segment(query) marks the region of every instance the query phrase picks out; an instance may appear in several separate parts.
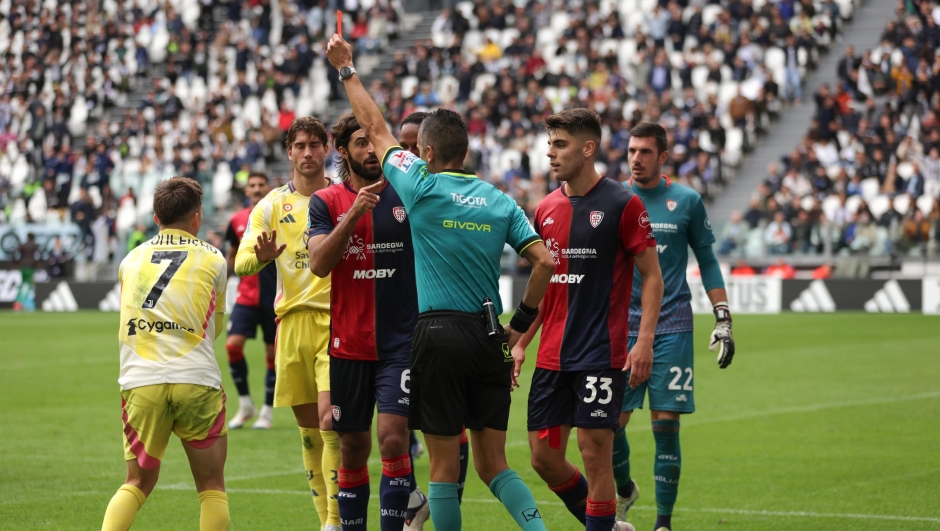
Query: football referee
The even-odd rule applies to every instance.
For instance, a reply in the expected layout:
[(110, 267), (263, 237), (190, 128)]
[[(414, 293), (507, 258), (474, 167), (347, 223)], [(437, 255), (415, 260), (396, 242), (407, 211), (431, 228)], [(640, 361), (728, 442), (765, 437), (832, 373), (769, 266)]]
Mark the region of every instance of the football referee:
[[(470, 430), (475, 467), (479, 476), (525, 531), (546, 529), (529, 489), (507, 465), (504, 448), (512, 390), (524, 357), (514, 360), (510, 350), (535, 319), (554, 270), (554, 261), (520, 209), (509, 197), (461, 168), (468, 149), (467, 129), (459, 114), (443, 109), (429, 114), (418, 129), (419, 157), (402, 149), (387, 128), (383, 116), (356, 75), (349, 44), (334, 33), (326, 52), (330, 63), (339, 70), (357, 120), (378, 153), (383, 153), (383, 171), (400, 197), (410, 219), (413, 237), (419, 310), (411, 357), (411, 400), (409, 410), (409, 428), (423, 430), (431, 461), (429, 497), (434, 528), (441, 531), (460, 530), (461, 518), (457, 495), (459, 467), (459, 437), (463, 424)], [(534, 265), (525, 294), (509, 325), (503, 328), (494, 317), (502, 312), (498, 286), (501, 253), (506, 242)]]

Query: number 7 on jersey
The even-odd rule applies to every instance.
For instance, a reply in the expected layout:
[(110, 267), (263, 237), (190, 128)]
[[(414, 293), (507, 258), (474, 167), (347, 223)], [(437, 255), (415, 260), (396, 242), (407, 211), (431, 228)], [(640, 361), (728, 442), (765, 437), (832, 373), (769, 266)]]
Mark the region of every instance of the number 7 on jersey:
[(147, 297), (141, 307), (144, 309), (152, 309), (156, 304), (162, 295), (164, 290), (168, 285), (170, 281), (180, 268), (188, 255), (188, 251), (154, 251), (151, 257), (151, 263), (158, 264), (164, 261), (171, 261), (166, 269), (160, 276), (150, 291)]

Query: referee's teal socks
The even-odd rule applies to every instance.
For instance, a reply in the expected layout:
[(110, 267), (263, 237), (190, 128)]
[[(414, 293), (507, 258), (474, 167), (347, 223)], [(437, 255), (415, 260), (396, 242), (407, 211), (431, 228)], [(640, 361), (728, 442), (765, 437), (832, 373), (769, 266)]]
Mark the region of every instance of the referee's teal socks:
[[(490, 491), (497, 497), (517, 523), (525, 531), (545, 531), (546, 529), (532, 494), (530, 490), (516, 473), (510, 469), (506, 469), (495, 476), (489, 485)], [(435, 520), (435, 529), (450, 529), (448, 528), (438, 528)]]
[(457, 530), (461, 529), (462, 522), (460, 505), (457, 494), (458, 483), (429, 482), (428, 498), (430, 506), (431, 517), (435, 530), (448, 531)]
[[(655, 489), (658, 515), (667, 517), (671, 515), (676, 501), (679, 485), (681, 466), (681, 452), (679, 440), (679, 421), (669, 420), (652, 421), (652, 428), (655, 441), (656, 453), (654, 468)], [(661, 527), (670, 528), (667, 524)]]

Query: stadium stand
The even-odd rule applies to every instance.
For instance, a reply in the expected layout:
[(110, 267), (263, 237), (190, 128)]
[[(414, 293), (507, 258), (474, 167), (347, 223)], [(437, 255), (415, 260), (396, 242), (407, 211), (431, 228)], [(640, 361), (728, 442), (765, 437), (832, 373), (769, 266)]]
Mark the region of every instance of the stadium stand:
[[(103, 241), (96, 258), (114, 257), (140, 222), (149, 223), (154, 183), (177, 173), (195, 178), (206, 188), (207, 211), (229, 211), (243, 200), (239, 191), (250, 169), (272, 169), (284, 158), (281, 139), (292, 117), (313, 114), (330, 121), (343, 110), (342, 88), (322, 57), (325, 36), (335, 31), (332, 3), (263, 0), (186, 2), (149, 0), (74, 3), (2, 0), (0, 20), (0, 50), (4, 58), (0, 76), (0, 224), (77, 223), (89, 243)], [(852, 14), (853, 0), (661, 2), (654, 0), (608, 0), (596, 3), (542, 2), (461, 2), (436, 14), (421, 14), (428, 26), (403, 38), (409, 17), (394, 0), (344, 2), (346, 38), (357, 42), (358, 63), (378, 67), (362, 69), (376, 99), (393, 125), (412, 111), (446, 105), (465, 113), (471, 136), (470, 167), (512, 196), (531, 214), (539, 200), (554, 187), (542, 149), (548, 137), (535, 126), (548, 114), (580, 105), (598, 110), (606, 123), (600, 170), (611, 178), (625, 180), (627, 129), (640, 120), (655, 120), (668, 127), (673, 155), (669, 175), (711, 197), (720, 192), (749, 146), (788, 103), (801, 97), (800, 83)]]
[(795, 255), (925, 256), (938, 254), (940, 239), (940, 59), (937, 52), (940, 41), (940, 9), (935, 2), (922, 0), (898, 3), (894, 18), (887, 21), (875, 47), (860, 54), (850, 46), (838, 63), (837, 86), (821, 85), (814, 95), (816, 111), (806, 135), (794, 149), (769, 166), (765, 181), (755, 190), (746, 213), (734, 212), (720, 239), (720, 252), (726, 255), (754, 257), (766, 254)]

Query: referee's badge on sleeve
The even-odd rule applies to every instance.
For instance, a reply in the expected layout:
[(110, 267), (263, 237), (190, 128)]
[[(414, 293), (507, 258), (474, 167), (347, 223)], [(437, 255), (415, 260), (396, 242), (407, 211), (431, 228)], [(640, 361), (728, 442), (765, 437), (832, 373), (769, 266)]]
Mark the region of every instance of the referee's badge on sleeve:
[(392, 154), (389, 158), (388, 162), (399, 169), (404, 172), (408, 172), (413, 164), (419, 158), (409, 151), (399, 150)]

